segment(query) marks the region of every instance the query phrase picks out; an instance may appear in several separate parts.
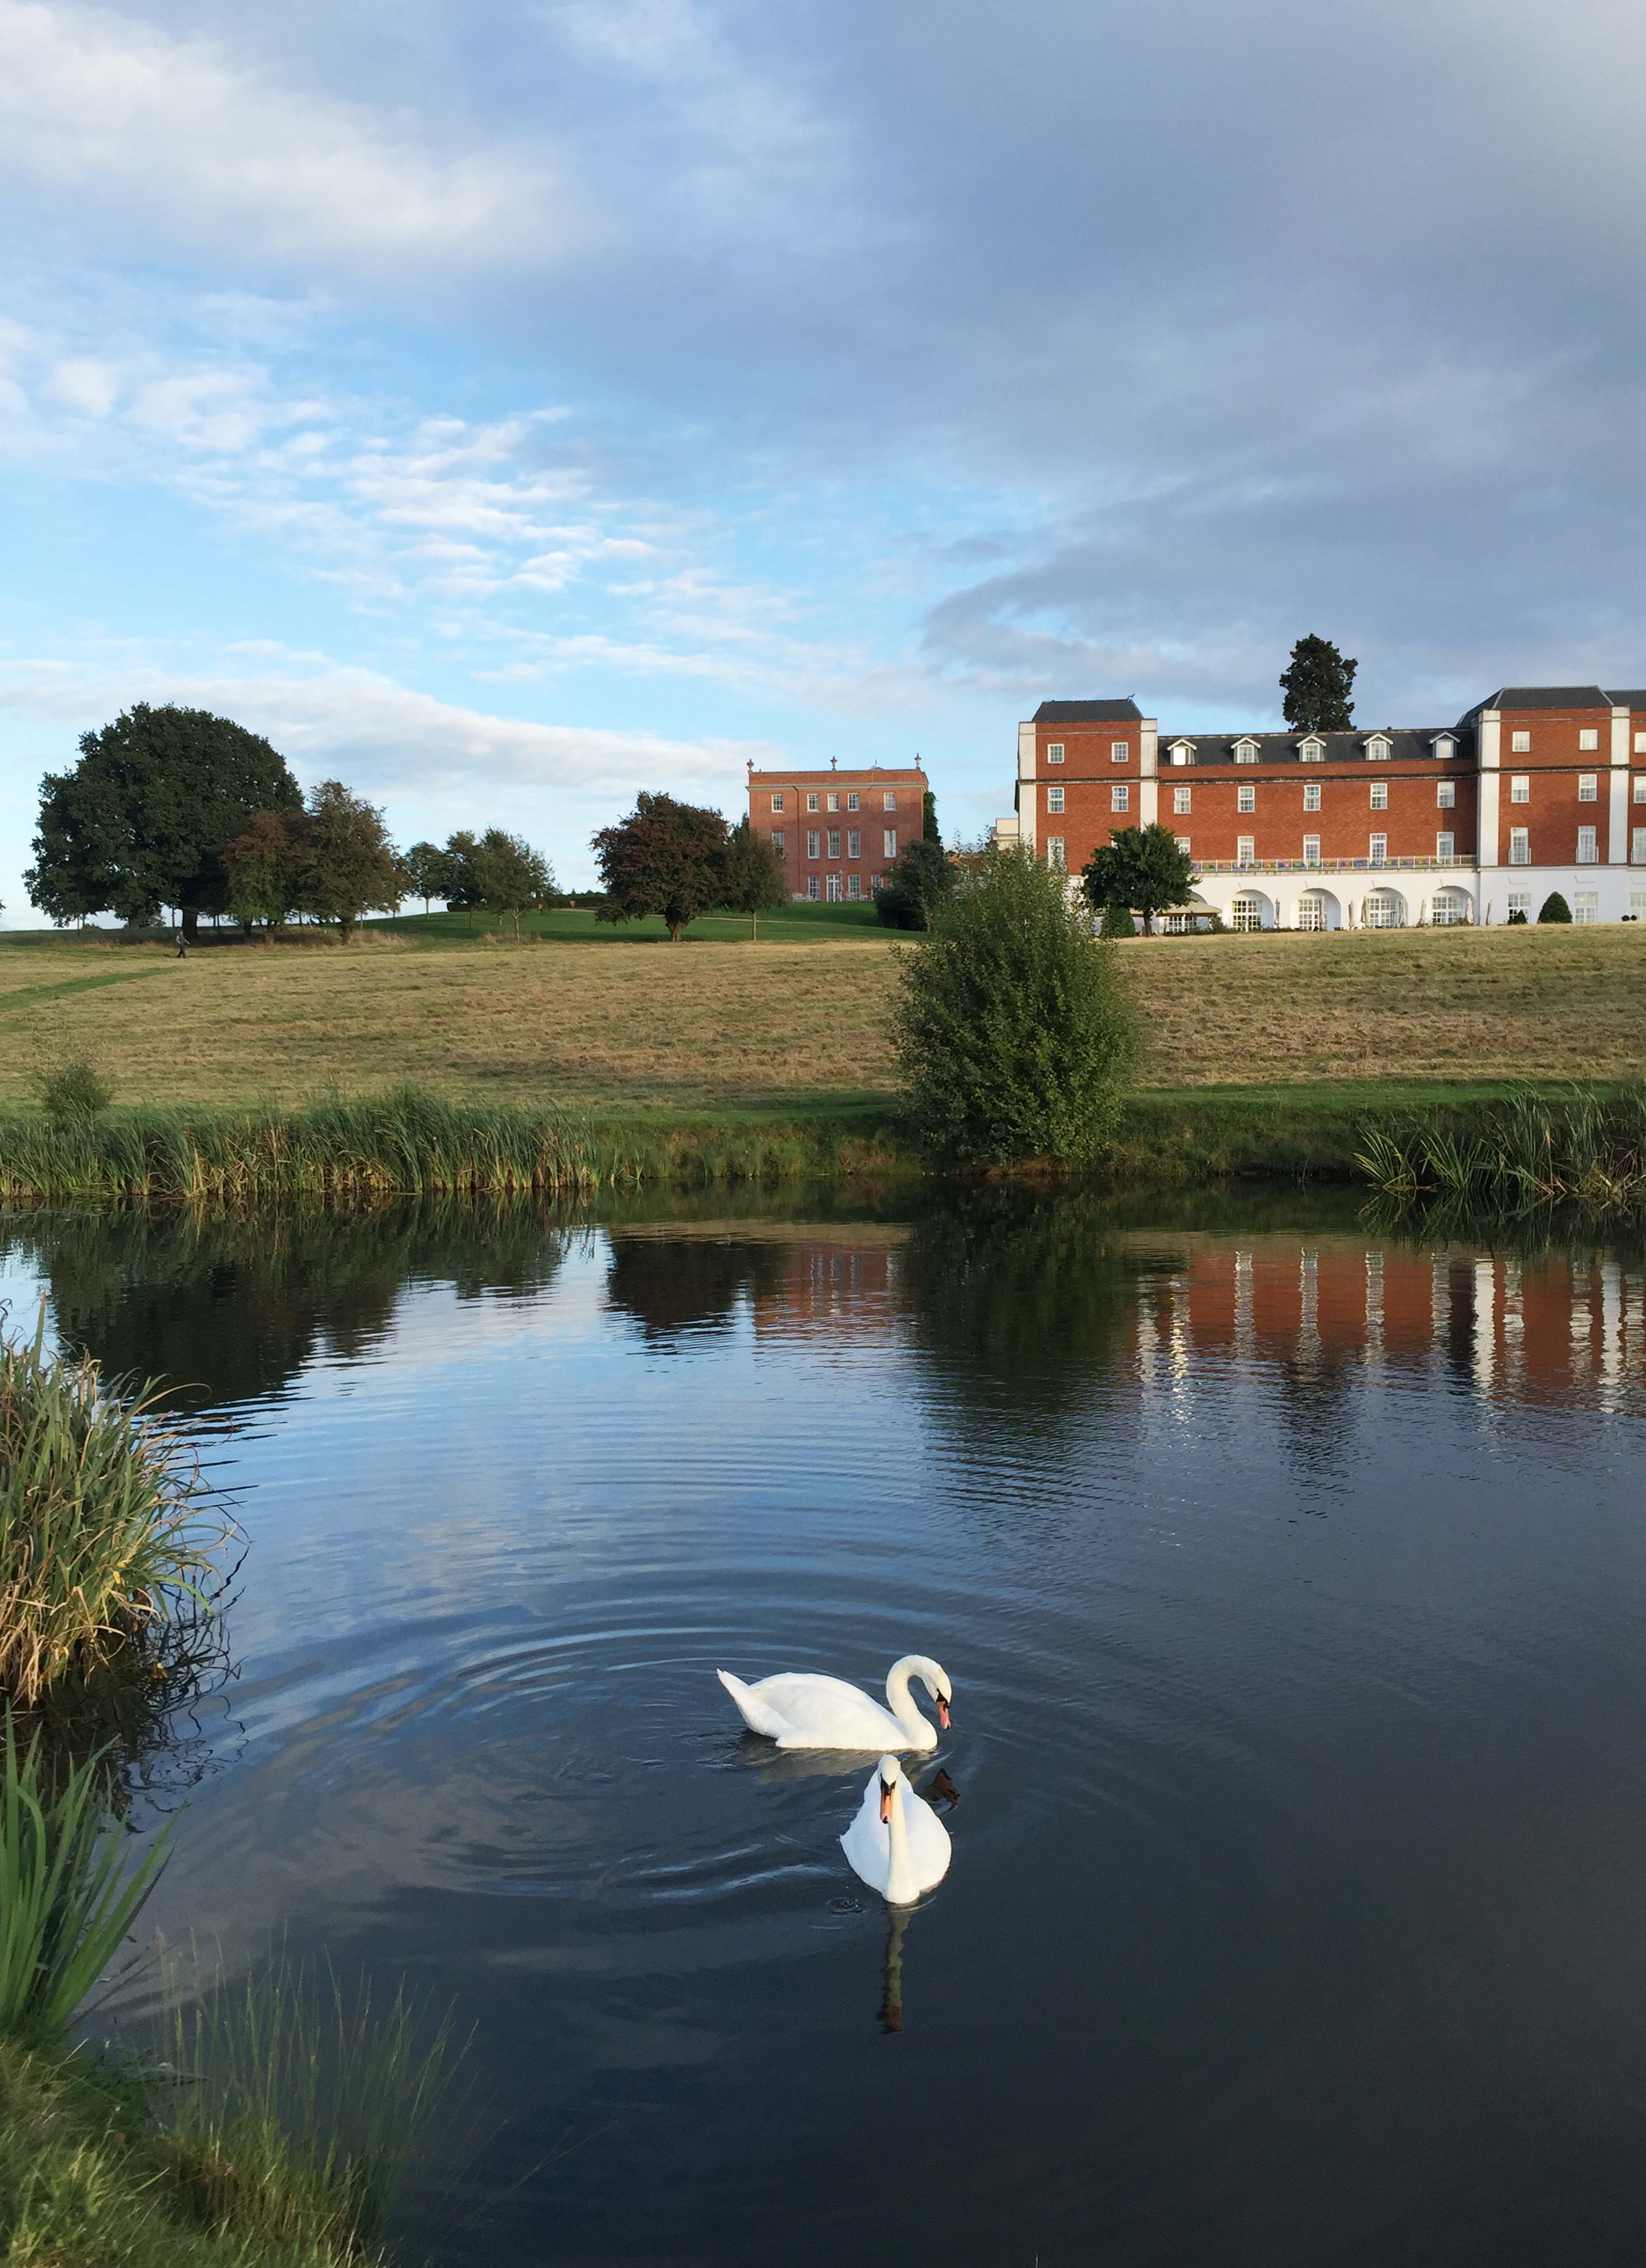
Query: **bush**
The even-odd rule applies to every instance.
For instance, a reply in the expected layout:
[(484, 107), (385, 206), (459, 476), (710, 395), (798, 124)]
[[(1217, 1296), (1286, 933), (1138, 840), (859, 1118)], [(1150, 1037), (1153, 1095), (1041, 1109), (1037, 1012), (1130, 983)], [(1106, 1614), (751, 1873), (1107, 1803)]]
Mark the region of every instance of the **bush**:
[(113, 1099), (112, 1088), (94, 1066), (85, 1058), (77, 1057), (47, 1068), (40, 1076), (38, 1084), (42, 1106), (48, 1116), (60, 1123), (93, 1118), (107, 1108)]
[(918, 837), (906, 845), (893, 867), (888, 871), (877, 896), (877, 910), (882, 925), (913, 931), (928, 931), (934, 911), (952, 895), (957, 870), (939, 843)]
[(1106, 938), (1134, 937), (1136, 933), (1136, 924), (1130, 907), (1121, 904), (1113, 904), (1104, 907), (1102, 914), (1102, 934)]
[(1554, 891), (1546, 899), (1538, 915), (1538, 924), (1570, 924), (1573, 918), (1570, 908), (1561, 894)]
[(1524, 910), (1517, 909), (1510, 912), (1507, 917), (1507, 926), (1521, 925), (1528, 925), (1528, 917)]
[(1142, 1052), (1138, 1020), (1109, 943), (1091, 936), (1089, 910), (1071, 901), (1064, 878), (1025, 851), (990, 849), (958, 880), (954, 896), (934, 913), (930, 938), (903, 958), (893, 1029), (911, 1121), (922, 1141), (938, 1152), (966, 1163), (1003, 1167), (1037, 1156), (1078, 1164), (1099, 1155), (1111, 1136), (1124, 1084)]

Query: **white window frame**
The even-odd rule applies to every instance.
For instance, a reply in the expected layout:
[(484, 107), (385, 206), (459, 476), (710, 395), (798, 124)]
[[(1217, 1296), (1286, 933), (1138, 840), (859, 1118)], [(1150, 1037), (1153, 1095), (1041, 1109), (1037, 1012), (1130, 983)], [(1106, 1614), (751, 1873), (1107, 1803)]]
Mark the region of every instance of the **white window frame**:
[(1388, 863), (1387, 836), (1385, 832), (1378, 832), (1369, 835), (1369, 864), (1374, 866), (1381, 866)]
[(807, 829), (806, 834), (806, 846), (805, 856), (808, 861), (817, 861), (821, 856), (821, 832), (817, 829)]
[(1062, 814), (1064, 810), (1064, 789), (1061, 784), (1049, 786), (1047, 792), (1047, 806), (1048, 813)]
[(1433, 753), (1436, 759), (1443, 761), (1450, 760), (1455, 754), (1457, 744), (1454, 735), (1442, 734), (1436, 737), (1433, 746)]
[(1519, 828), (1510, 830), (1510, 865), (1530, 865), (1531, 860), (1528, 828)]
[(862, 834), (860, 828), (849, 828), (847, 832), (847, 856), (849, 861), (860, 859), (862, 855)]
[(1189, 836), (1179, 835), (1174, 837), (1177, 847), (1187, 856), (1192, 853), (1192, 840)]
[(1446, 866), (1455, 863), (1455, 834), (1450, 830), (1437, 831), (1436, 837), (1436, 857), (1437, 864)]
[(1065, 745), (1062, 743), (1050, 743), (1046, 749), (1046, 760), (1048, 764), (1062, 765), (1065, 762)]
[(1171, 744), (1171, 761), (1174, 765), (1184, 766), (1196, 762), (1197, 752), (1193, 743), (1179, 740)]
[(1237, 841), (1237, 865), (1243, 867), (1254, 866), (1256, 863), (1254, 843), (1255, 836), (1238, 836)]
[(1366, 751), (1367, 761), (1378, 762), (1388, 761), (1392, 753), (1392, 742), (1385, 736), (1375, 736), (1368, 741)]
[(828, 792), (826, 800), (826, 808), (828, 813), (836, 814), (840, 811), (840, 795), (838, 792)]
[(1646, 804), (1646, 772), (1634, 777), (1632, 790), (1632, 800), (1637, 804)]
[(1238, 813), (1254, 813), (1255, 804), (1255, 783), (1241, 783), (1237, 787), (1237, 807)]
[(898, 836), (896, 829), (883, 829), (883, 857), (889, 859), (894, 859), (898, 854)]
[(1510, 754), (1527, 754), (1531, 752), (1531, 733), (1529, 729), (1519, 729), (1511, 731), (1510, 742)]
[(1053, 836), (1048, 838), (1047, 845), (1047, 863), (1051, 870), (1056, 872), (1066, 872), (1065, 837)]
[(1530, 802), (1530, 775), (1511, 775), (1510, 784), (1510, 799), (1512, 804), (1525, 805)]
[(1303, 808), (1306, 813), (1320, 811), (1322, 806), (1322, 783), (1312, 781), (1303, 784)]
[(1646, 865), (1646, 828), (1635, 828), (1631, 833), (1630, 863), (1639, 865)]
[(1637, 755), (1646, 754), (1646, 731), (1636, 730), (1633, 734), (1633, 752)]
[(1517, 911), (1530, 916), (1531, 909), (1531, 895), (1525, 892), (1509, 892), (1507, 899), (1507, 911), (1511, 914)]
[(1578, 775), (1577, 799), (1581, 802), (1598, 802), (1598, 774), (1590, 773)]
[(807, 899), (812, 902), (817, 902), (820, 895), (820, 878), (815, 874), (807, 877)]
[(783, 792), (776, 792), (770, 796), (770, 811), (775, 814), (783, 814), (785, 808), (785, 799)]
[(1111, 743), (1111, 760), (1113, 763), (1122, 764), (1129, 762), (1130, 752), (1130, 744), (1126, 741), (1116, 741)]
[(852, 873), (846, 877), (846, 895), (848, 900), (853, 902), (860, 902), (862, 897), (861, 877), (857, 873)]
[(897, 808), (897, 798), (895, 791), (883, 791), (883, 812), (895, 812)]
[(1325, 747), (1323, 742), (1311, 736), (1301, 742), (1299, 751), (1299, 760), (1307, 762), (1325, 761)]
[(1575, 890), (1573, 894), (1573, 918), (1575, 924), (1591, 924), (1598, 922), (1598, 893), (1595, 891), (1582, 891)]
[(827, 833), (827, 857), (832, 860), (838, 859), (841, 856), (841, 829), (829, 829)]
[(1578, 745), (1580, 752), (1598, 751), (1599, 744), (1598, 727), (1579, 728)]
[(1437, 783), (1437, 808), (1454, 809), (1456, 804), (1455, 780), (1446, 779)]
[(786, 846), (786, 830), (779, 828), (771, 830), (770, 839), (775, 851), (780, 856), (785, 855)]
[(1371, 784), (1370, 790), (1370, 807), (1374, 810), (1388, 810), (1388, 782), (1378, 781)]
[(809, 814), (819, 812), (820, 806), (819, 792), (808, 792), (806, 798), (806, 809)]
[(1260, 900), (1255, 893), (1239, 893), (1231, 900), (1231, 925), (1234, 931), (1248, 933), (1259, 932), (1262, 926), (1262, 911)]
[(1111, 784), (1111, 813), (1129, 813), (1129, 782), (1115, 782)]
[(1576, 863), (1581, 865), (1592, 865), (1598, 862), (1598, 828), (1592, 826), (1578, 828)]
[(1238, 741), (1234, 746), (1234, 762), (1242, 764), (1255, 764), (1259, 760), (1259, 752), (1256, 743), (1250, 741)]
[(1321, 837), (1318, 835), (1304, 835), (1303, 838), (1303, 863), (1305, 867), (1318, 868), (1321, 862)]
[(838, 873), (831, 873), (826, 879), (826, 902), (841, 902), (842, 898), (842, 878)]
[(1180, 785), (1173, 787), (1173, 815), (1187, 815), (1192, 812), (1192, 787), (1188, 785)]
[(857, 792), (849, 792), (846, 798), (846, 808), (849, 813), (856, 813), (860, 806), (860, 797)]

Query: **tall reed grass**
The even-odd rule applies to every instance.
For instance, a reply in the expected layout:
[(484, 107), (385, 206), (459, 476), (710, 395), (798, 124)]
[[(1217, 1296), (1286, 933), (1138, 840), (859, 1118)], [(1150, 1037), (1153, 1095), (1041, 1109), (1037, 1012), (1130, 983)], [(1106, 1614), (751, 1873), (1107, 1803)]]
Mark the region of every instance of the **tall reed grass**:
[(33, 1709), (63, 1680), (78, 1683), (111, 1670), (129, 1677), (162, 1675), (165, 1628), (180, 1605), (193, 1611), (207, 1607), (219, 1576), (217, 1553), (231, 1525), (202, 1485), (197, 1462), (180, 1436), (156, 1416), (152, 1389), (129, 1395), (105, 1388), (95, 1362), (49, 1358), (43, 1348), (43, 1318), (32, 1344), (0, 1336), (0, 1693), (12, 1705)]
[(1355, 1163), (1384, 1200), (1407, 1211), (1442, 1207), (1508, 1220), (1560, 1211), (1597, 1220), (1630, 1223), (1646, 1219), (1646, 1084), (1616, 1094), (1576, 1086), (1555, 1095), (1531, 1089), (1516, 1092), (1466, 1130), (1416, 1120), (1402, 1127), (1366, 1129)]
[(885, 1169), (901, 1156), (885, 1137), (820, 1121), (781, 1124), (611, 1123), (541, 1107), (456, 1102), (406, 1084), (375, 1100), (321, 1101), (302, 1109), (224, 1110), (145, 1108), (56, 1121), (27, 1110), (0, 1113), (0, 1197), (136, 1203), (174, 1199), (239, 1205), (293, 1196), (357, 1198), (408, 1195), (592, 1194), (656, 1183), (680, 1186), (792, 1180), (822, 1173)]

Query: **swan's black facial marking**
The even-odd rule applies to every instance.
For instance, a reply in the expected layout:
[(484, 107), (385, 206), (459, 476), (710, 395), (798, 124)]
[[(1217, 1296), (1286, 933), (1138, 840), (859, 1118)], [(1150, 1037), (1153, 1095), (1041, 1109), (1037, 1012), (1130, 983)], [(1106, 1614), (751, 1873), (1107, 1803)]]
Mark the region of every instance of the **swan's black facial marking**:
[(937, 1712), (940, 1729), (946, 1730), (951, 1727), (951, 1706), (948, 1699), (941, 1695), (937, 1697)]
[(881, 1793), (879, 1815), (881, 1823), (889, 1825), (894, 1794), (894, 1784), (882, 1778), (880, 1782)]

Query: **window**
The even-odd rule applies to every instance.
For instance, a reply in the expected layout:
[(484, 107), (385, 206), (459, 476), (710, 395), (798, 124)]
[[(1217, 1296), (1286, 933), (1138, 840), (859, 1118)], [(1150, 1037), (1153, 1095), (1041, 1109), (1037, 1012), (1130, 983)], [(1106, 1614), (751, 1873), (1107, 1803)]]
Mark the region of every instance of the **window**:
[(1178, 836), (1174, 838), (1177, 847), (1187, 855), (1190, 855), (1192, 849), (1191, 838), (1186, 836)]
[(1312, 781), (1304, 784), (1303, 790), (1303, 807), (1305, 812), (1319, 812), (1321, 808), (1321, 783)]
[(1530, 785), (1529, 776), (1510, 776), (1510, 802), (1517, 804), (1530, 803)]
[(782, 814), (785, 807), (784, 794), (780, 792), (772, 793), (770, 799), (770, 809), (775, 814)]
[(1598, 921), (1598, 893), (1594, 891), (1574, 891), (1573, 917), (1575, 924), (1593, 924)]
[(1511, 753), (1529, 753), (1531, 748), (1531, 737), (1529, 730), (1517, 730), (1511, 733)]
[(1448, 779), (1437, 782), (1437, 806), (1440, 808), (1451, 809), (1455, 806), (1455, 782)]
[(1254, 836), (1238, 836), (1237, 843), (1237, 863), (1241, 865), (1255, 865)]
[(1184, 741), (1172, 743), (1171, 758), (1174, 765), (1187, 765), (1194, 762), (1196, 753), (1193, 744)]
[(837, 873), (832, 873), (827, 877), (826, 894), (827, 902), (840, 902), (841, 896), (841, 877)]
[(808, 860), (816, 860), (821, 856), (821, 842), (819, 831), (812, 829), (806, 832), (806, 857)]
[(1468, 914), (1468, 901), (1461, 891), (1450, 890), (1438, 893), (1433, 902), (1430, 912), (1431, 925), (1439, 926), (1461, 925), (1466, 924)]
[(1629, 901), (1631, 917), (1636, 920), (1646, 919), (1646, 893), (1631, 892)]
[(1258, 752), (1254, 744), (1246, 743), (1237, 744), (1234, 754), (1234, 762), (1242, 764), (1255, 764), (1258, 761)]
[(1231, 925), (1236, 932), (1256, 932), (1262, 928), (1262, 901), (1255, 895), (1242, 894), (1236, 895), (1232, 902)]
[(1324, 760), (1325, 750), (1323, 742), (1312, 737), (1304, 739), (1300, 745), (1300, 760), (1304, 762), (1320, 762)]
[(1048, 812), (1061, 814), (1064, 809), (1064, 788), (1060, 784), (1048, 787), (1047, 794), (1047, 805)]
[(856, 813), (860, 806), (860, 797), (856, 792), (849, 792), (846, 798), (846, 807), (849, 813)]
[(1510, 864), (1518, 865), (1530, 865), (1529, 830), (1523, 828), (1511, 829), (1510, 838)]
[(820, 891), (819, 878), (814, 874), (807, 877), (807, 899), (814, 902), (819, 898)]
[(884, 829), (883, 834), (883, 856), (888, 859), (896, 858), (898, 847), (898, 836), (895, 829)]
[(1054, 872), (1065, 872), (1065, 838), (1054, 836), (1048, 838), (1047, 848), (1047, 866)]
[(1437, 863), (1444, 865), (1452, 864), (1454, 857), (1454, 836), (1451, 831), (1437, 832), (1436, 838), (1436, 856)]
[(853, 828), (847, 831), (847, 855), (849, 859), (856, 860), (862, 857), (862, 836), (860, 829)]
[(1366, 751), (1368, 761), (1387, 761), (1391, 754), (1392, 744), (1386, 738), (1377, 736), (1369, 740)]
[(885, 791), (883, 794), (883, 810), (886, 812), (895, 812), (897, 806), (896, 792), (892, 791)]
[(1254, 784), (1239, 784), (1237, 791), (1238, 810), (1242, 813), (1254, 812)]
[(1173, 815), (1185, 815), (1192, 811), (1192, 790), (1188, 785), (1173, 787)]
[(1531, 898), (1529, 894), (1525, 892), (1510, 892), (1507, 900), (1507, 909), (1510, 913), (1518, 912), (1529, 916), (1531, 909)]
[(831, 813), (838, 813), (840, 809), (840, 794), (836, 792), (830, 792), (827, 797), (827, 810)]
[(1128, 762), (1130, 753), (1129, 743), (1123, 741), (1111, 743), (1111, 760), (1116, 763), (1125, 763)]
[(1637, 828), (1632, 830), (1630, 861), (1637, 865), (1646, 865), (1646, 828)]
[(1597, 830), (1594, 826), (1578, 828), (1577, 831), (1576, 864), (1591, 864), (1597, 862)]
[(828, 849), (827, 855), (832, 859), (838, 859), (841, 855), (841, 831), (837, 829), (830, 829), (827, 836)]
[(1584, 774), (1578, 777), (1578, 800), (1591, 802), (1598, 801), (1598, 774)]
[(1633, 782), (1633, 801), (1637, 804), (1646, 804), (1646, 773), (1635, 777)]
[(1303, 859), (1305, 866), (1318, 866), (1320, 862), (1320, 836), (1317, 835), (1305, 835), (1303, 839)]
[(1065, 744), (1048, 744), (1046, 752), (1047, 764), (1062, 765), (1065, 761)]
[(774, 850), (780, 856), (784, 855), (786, 845), (786, 836), (784, 829), (773, 829), (771, 835), (771, 841)]
[(1434, 755), (1438, 760), (1448, 760), (1455, 755), (1456, 740), (1451, 735), (1443, 734), (1436, 737), (1433, 746)]
[(1324, 900), (1318, 893), (1307, 893), (1298, 902), (1297, 911), (1297, 928), (1304, 932), (1324, 932), (1327, 926)]
[(849, 875), (846, 880), (846, 895), (849, 901), (860, 901), (862, 894), (860, 875), (855, 873)]
[(819, 808), (819, 797), (816, 792), (807, 793), (806, 801), (806, 809), (808, 813), (817, 813)]
[(1598, 751), (1598, 728), (1581, 728), (1579, 732), (1578, 743), (1580, 751)]
[(1376, 866), (1387, 862), (1387, 838), (1385, 833), (1374, 833), (1369, 836), (1369, 861)]
[(1388, 806), (1388, 784), (1386, 781), (1379, 781), (1371, 784), (1370, 793), (1370, 807), (1376, 810), (1386, 810)]
[(1129, 806), (1129, 783), (1113, 783), (1111, 788), (1111, 809), (1113, 813), (1127, 812)]
[(1635, 755), (1646, 754), (1646, 732), (1635, 731), (1633, 735), (1633, 750)]
[(1365, 926), (1379, 929), (1402, 926), (1402, 907), (1400, 900), (1393, 891), (1375, 892), (1366, 900)]

